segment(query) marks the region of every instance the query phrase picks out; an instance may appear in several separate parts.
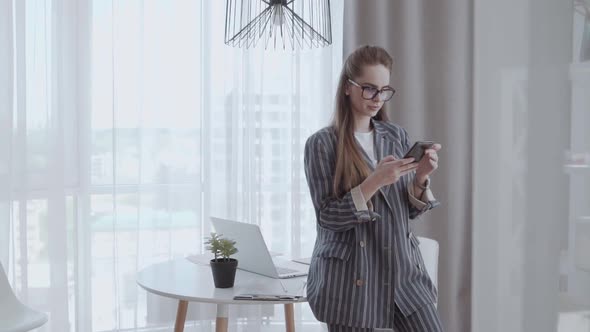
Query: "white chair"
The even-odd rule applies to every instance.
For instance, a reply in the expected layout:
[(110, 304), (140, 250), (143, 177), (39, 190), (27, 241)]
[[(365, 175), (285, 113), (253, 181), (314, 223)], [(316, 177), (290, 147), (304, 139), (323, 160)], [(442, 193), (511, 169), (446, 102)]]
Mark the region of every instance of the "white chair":
[(437, 241), (429, 238), (417, 237), (419, 241), (419, 248), (426, 268), (427, 272), (436, 288), (438, 289), (437, 281), (438, 279), (438, 263), (439, 249), (439, 245)]
[(41, 326), (46, 323), (48, 319), (46, 314), (28, 307), (18, 300), (12, 290), (3, 267), (0, 262), (0, 332), (22, 332), (31, 330)]

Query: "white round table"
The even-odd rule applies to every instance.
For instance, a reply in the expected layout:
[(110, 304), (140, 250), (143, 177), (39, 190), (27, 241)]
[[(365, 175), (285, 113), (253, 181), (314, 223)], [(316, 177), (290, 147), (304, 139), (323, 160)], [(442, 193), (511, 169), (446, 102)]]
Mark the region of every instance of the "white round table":
[[(183, 332), (189, 302), (213, 303), (217, 305), (216, 331), (227, 331), (228, 313), (228, 308), (230, 304), (242, 305), (247, 304), (284, 304), (286, 324), (286, 330), (290, 332), (294, 331), (294, 320), (293, 303), (307, 302), (303, 289), (305, 285), (306, 277), (301, 277), (285, 279), (275, 279), (237, 269), (234, 287), (225, 289), (215, 288), (210, 266), (197, 264), (183, 258), (149, 266), (138, 272), (137, 283), (147, 291), (162, 296), (179, 300), (174, 332)], [(261, 301), (247, 300), (234, 300), (234, 296), (241, 294), (304, 295), (296, 300)]]

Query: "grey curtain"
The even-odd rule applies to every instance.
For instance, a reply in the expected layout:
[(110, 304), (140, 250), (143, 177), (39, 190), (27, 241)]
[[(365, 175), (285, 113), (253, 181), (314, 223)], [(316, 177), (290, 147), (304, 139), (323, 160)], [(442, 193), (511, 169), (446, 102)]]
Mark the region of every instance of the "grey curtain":
[(429, 139), (440, 142), (443, 146), (440, 156), (439, 170), (433, 177), (432, 185), (437, 198), (444, 204), (413, 224), (418, 234), (438, 240), (440, 246), (439, 269), (439, 299), (438, 308), (447, 331), (469, 331), (471, 323), (471, 264), (472, 204), (471, 200), (472, 120), (472, 21), (472, 0), (431, 1), (419, 0), (406, 1), (398, 0), (345, 0), (344, 27), (344, 57), (360, 45), (368, 44), (382, 46), (394, 57), (392, 84), (398, 91), (390, 103), (390, 119), (407, 129), (412, 140)]

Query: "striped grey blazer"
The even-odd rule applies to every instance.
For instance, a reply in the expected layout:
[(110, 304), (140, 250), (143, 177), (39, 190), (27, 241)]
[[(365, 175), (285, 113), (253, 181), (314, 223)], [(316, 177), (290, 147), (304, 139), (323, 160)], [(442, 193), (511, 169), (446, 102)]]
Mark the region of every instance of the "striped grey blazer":
[[(307, 294), (310, 307), (318, 320), (332, 324), (370, 328), (393, 327), (394, 309), (396, 303), (404, 315), (409, 315), (426, 304), (434, 304), (437, 299), (437, 292), (426, 271), (418, 246), (418, 240), (411, 231), (410, 220), (432, 208), (432, 203), (419, 210), (408, 202), (408, 185), (414, 176), (410, 173), (392, 185), (382, 187), (368, 202), (369, 210), (356, 210), (351, 191), (339, 199), (333, 198), (332, 189), (337, 140), (334, 130), (329, 127), (320, 130), (308, 138), (305, 148), (305, 171), (317, 218), (317, 237), (314, 248), (308, 277)], [(374, 146), (378, 161), (389, 154), (400, 159), (409, 148), (407, 133), (404, 129), (394, 124), (372, 120), (374, 131)], [(374, 169), (371, 163), (367, 160), (369, 167)]]

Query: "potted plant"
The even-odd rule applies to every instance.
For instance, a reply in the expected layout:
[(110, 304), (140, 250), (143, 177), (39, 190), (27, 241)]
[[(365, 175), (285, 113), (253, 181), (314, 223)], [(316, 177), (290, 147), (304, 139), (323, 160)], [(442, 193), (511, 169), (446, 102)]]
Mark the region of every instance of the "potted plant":
[(235, 278), (236, 271), (238, 264), (238, 260), (229, 257), (239, 251), (235, 246), (236, 242), (229, 239), (223, 238), (221, 234), (211, 233), (211, 237), (205, 238), (208, 240), (204, 243), (207, 245), (206, 249), (211, 251), (214, 255), (215, 258), (210, 261), (210, 264), (216, 288), (229, 288), (233, 287)]

